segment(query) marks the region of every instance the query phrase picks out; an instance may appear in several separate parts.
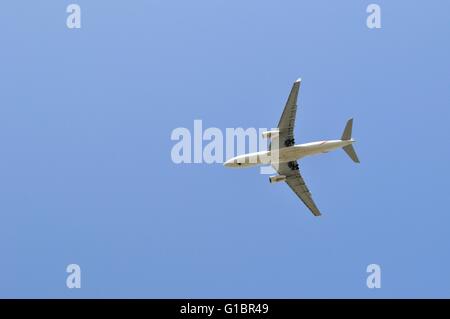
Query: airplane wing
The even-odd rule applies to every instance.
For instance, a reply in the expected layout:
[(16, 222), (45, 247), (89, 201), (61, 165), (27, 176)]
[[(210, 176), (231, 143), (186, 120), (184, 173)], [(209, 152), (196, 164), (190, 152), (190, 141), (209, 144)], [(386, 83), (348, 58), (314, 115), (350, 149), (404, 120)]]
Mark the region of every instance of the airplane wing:
[(286, 147), (294, 145), (294, 129), (296, 116), (297, 106), (297, 99), (300, 86), (301, 82), (301, 79), (294, 82), (283, 112), (278, 125), (279, 133), (279, 147)]
[(298, 165), (297, 161), (293, 161), (288, 163), (280, 163), (277, 165), (272, 166), (278, 171), (279, 175), (282, 175), (286, 176), (286, 182), (289, 186), (316, 217), (322, 215), (314, 202), (311, 194), (302, 177), (298, 169)]

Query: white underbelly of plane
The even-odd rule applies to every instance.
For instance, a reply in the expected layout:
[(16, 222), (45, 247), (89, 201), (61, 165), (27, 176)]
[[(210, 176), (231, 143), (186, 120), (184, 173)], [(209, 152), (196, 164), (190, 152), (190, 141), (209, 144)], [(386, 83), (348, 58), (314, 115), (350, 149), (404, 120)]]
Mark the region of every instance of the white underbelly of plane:
[(261, 164), (265, 165), (295, 161), (303, 157), (327, 152), (350, 144), (354, 141), (330, 140), (332, 141), (322, 141), (296, 145), (275, 150), (258, 152), (237, 156), (227, 161), (225, 165), (232, 167), (248, 167)]
[[(279, 158), (278, 162), (287, 162), (294, 161), (303, 157), (317, 154), (324, 153), (337, 149), (349, 144), (347, 141), (334, 140), (330, 141), (324, 141), (302, 144), (286, 148), (279, 149)], [(272, 159), (274, 163), (277, 157), (276, 152), (272, 152)]]

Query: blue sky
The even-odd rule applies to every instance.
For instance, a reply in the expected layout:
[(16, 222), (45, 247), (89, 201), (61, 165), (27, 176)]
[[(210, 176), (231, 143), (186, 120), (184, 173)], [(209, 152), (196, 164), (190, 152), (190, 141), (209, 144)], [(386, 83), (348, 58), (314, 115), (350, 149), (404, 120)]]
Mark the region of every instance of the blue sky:
[[(447, 143), (450, 135), (450, 46), (449, 3), (444, 1), (376, 1), (381, 7), (382, 29), (367, 29), (366, 8), (370, 1), (76, 1), (82, 9), (82, 29), (70, 31), (66, 26), (68, 1), (18, 1), (3, 3), (0, 15), (1, 60), (0, 87), (0, 297), (121, 297), (130, 298), (259, 297), (263, 298), (344, 297), (450, 297), (450, 201), (448, 191), (450, 150)], [(258, 169), (230, 170), (219, 164), (174, 164), (170, 158), (172, 129), (179, 127), (193, 128), (193, 120), (202, 119), (204, 127), (272, 127), (277, 124), (293, 81), (299, 77), (303, 79), (297, 116), (296, 142), (340, 138), (346, 119), (353, 117), (357, 152), (362, 163), (355, 166), (342, 150), (301, 161), (299, 165), (323, 216), (315, 219), (285, 184), (271, 185)], [(374, 262), (382, 266), (382, 289), (366, 288), (366, 266)], [(74, 262), (82, 268), (82, 289), (67, 289), (65, 267)]]

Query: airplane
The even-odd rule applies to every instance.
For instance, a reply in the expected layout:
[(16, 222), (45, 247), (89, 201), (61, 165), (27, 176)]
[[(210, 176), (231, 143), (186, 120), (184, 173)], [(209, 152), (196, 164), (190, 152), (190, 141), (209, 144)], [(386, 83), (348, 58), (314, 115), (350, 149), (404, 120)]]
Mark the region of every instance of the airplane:
[(335, 149), (342, 148), (351, 159), (356, 163), (360, 163), (352, 144), (356, 141), (352, 137), (353, 118), (348, 120), (340, 140), (329, 140), (313, 142), (302, 144), (295, 144), (294, 134), (294, 130), (297, 108), (297, 100), (301, 79), (297, 79), (294, 83), (288, 98), (277, 128), (270, 131), (266, 131), (262, 133), (264, 138), (270, 139), (268, 150), (240, 155), (227, 160), (224, 164), (225, 167), (236, 168), (244, 168), (264, 164), (264, 165), (271, 164), (278, 174), (269, 178), (270, 183), (286, 182), (289, 186), (312, 213), (315, 216), (320, 216), (321, 212), (317, 207), (307, 186), (300, 172), (297, 160), (304, 157), (322, 153), (326, 153)]

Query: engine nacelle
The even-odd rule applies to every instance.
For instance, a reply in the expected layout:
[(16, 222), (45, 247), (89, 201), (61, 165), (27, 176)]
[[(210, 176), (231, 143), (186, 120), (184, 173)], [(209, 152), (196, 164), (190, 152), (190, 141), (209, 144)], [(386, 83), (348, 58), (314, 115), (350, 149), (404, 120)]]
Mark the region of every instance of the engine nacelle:
[(278, 130), (274, 130), (272, 131), (266, 131), (262, 132), (262, 137), (265, 138), (274, 138), (279, 136), (279, 132)]
[(282, 182), (286, 180), (286, 176), (284, 175), (276, 175), (274, 176), (270, 176), (269, 179), (270, 183), (275, 183)]

